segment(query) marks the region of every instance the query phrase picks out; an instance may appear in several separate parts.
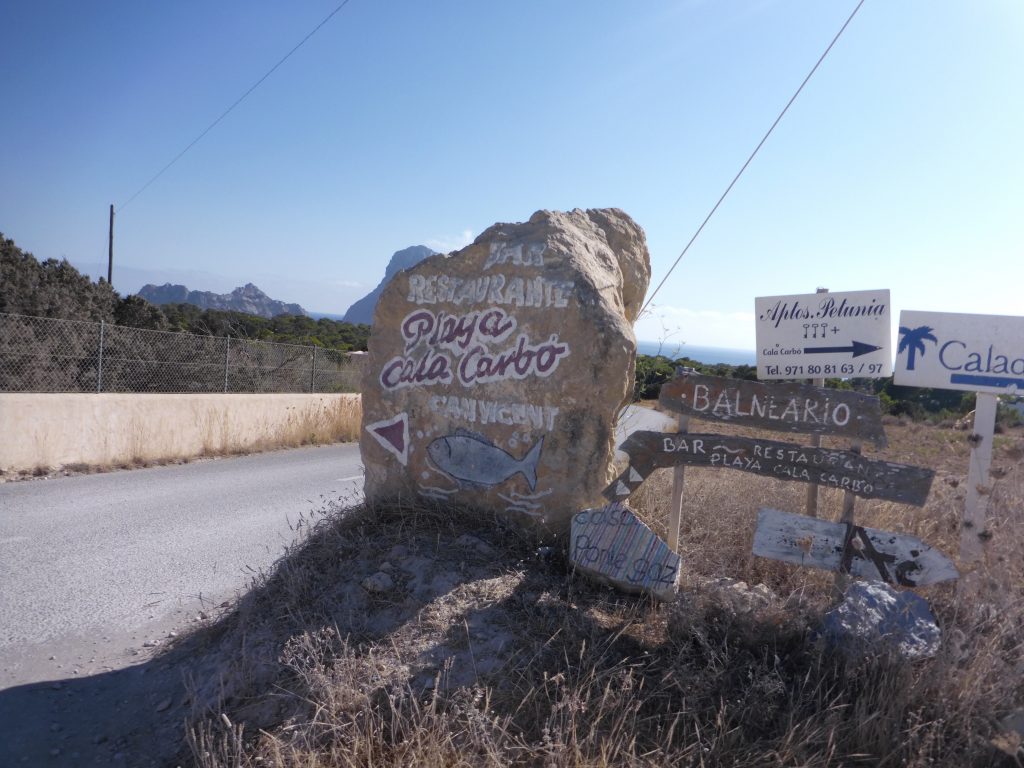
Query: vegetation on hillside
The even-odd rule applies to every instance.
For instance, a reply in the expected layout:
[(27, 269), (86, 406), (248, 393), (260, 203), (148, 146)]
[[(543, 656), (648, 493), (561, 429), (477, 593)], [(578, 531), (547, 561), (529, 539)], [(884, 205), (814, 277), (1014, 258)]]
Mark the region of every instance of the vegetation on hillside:
[(32, 254), (22, 251), (14, 242), (0, 233), (0, 312), (62, 319), (112, 322), (121, 297), (105, 282), (94, 283), (65, 260), (48, 259), (40, 263)]
[(158, 307), (167, 321), (168, 330), (183, 331), (218, 336), (228, 336), (280, 343), (311, 345), (348, 351), (366, 350), (370, 329), (370, 325), (358, 325), (324, 318), (317, 320), (306, 316), (280, 315), (270, 319), (233, 311), (205, 310), (189, 304), (168, 304)]
[(315, 320), (307, 317), (284, 315), (269, 319), (231, 311), (204, 310), (189, 304), (154, 305), (137, 295), (121, 296), (104, 280), (93, 282), (65, 260), (48, 259), (41, 262), (0, 233), (0, 312), (48, 318), (97, 322), (102, 321), (128, 327), (250, 339), (324, 347), (345, 351), (366, 350), (370, 327), (327, 319)]

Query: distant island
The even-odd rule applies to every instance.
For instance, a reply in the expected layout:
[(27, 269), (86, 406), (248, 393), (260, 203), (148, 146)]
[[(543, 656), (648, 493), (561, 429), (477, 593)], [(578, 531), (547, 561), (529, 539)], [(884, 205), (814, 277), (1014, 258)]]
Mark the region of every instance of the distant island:
[(368, 294), (351, 305), (342, 319), (346, 322), (357, 324), (372, 324), (374, 311), (378, 300), (388, 282), (399, 272), (414, 266), (429, 256), (435, 255), (435, 251), (426, 246), (418, 245), (399, 250), (393, 254), (386, 268), (384, 277), (375, 289)]
[(252, 283), (236, 288), (229, 294), (218, 294), (208, 291), (189, 290), (186, 286), (167, 283), (161, 286), (147, 284), (138, 291), (138, 295), (152, 304), (158, 305), (173, 304), (189, 304), (205, 309), (236, 311), (269, 319), (281, 315), (308, 316), (308, 312), (297, 303), (287, 303), (273, 299)]

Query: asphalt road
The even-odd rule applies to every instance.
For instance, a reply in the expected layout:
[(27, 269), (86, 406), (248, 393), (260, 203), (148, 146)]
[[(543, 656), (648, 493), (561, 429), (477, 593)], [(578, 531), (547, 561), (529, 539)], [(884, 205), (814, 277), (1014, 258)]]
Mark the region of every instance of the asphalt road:
[(56, 680), (125, 666), (144, 644), (158, 642), (171, 630), (245, 588), (255, 573), (270, 566), (295, 535), (294, 524), (332, 499), (360, 497), (363, 473), (356, 443), (282, 451), (137, 470), (0, 484), (0, 688), (45, 680)]

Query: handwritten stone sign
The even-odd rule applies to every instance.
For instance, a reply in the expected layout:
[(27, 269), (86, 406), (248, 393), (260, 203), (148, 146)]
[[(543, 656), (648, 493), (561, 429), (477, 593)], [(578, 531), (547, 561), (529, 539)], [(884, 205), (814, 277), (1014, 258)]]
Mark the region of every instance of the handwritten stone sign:
[(894, 381), (897, 385), (927, 387), (1001, 394), (1024, 392), (1024, 317), (909, 311), (901, 311)]
[(886, 447), (887, 441), (882, 424), (879, 398), (851, 391), (831, 389), (799, 383), (765, 383), (702, 375), (696, 372), (684, 371), (661, 386), (659, 402), (662, 408), (695, 417), (784, 432), (840, 436), (869, 441), (879, 447)]
[(892, 374), (889, 290), (847, 292), (763, 297), (755, 298), (758, 379), (791, 379), (837, 377), (859, 377), (882, 378)]
[(367, 499), (419, 496), (474, 504), (560, 534), (568, 531), (573, 511), (593, 506), (612, 475), (613, 425), (618, 410), (630, 399), (635, 363), (635, 339), (632, 328), (650, 277), (649, 259), (643, 230), (618, 209), (561, 212), (539, 211), (527, 223), (494, 225), (461, 252), (432, 257), (393, 277), (377, 304), (363, 381), (363, 425), (361, 441)]
[(630, 456), (629, 467), (604, 490), (605, 499), (618, 500), (628, 497), (654, 469), (682, 465), (730, 468), (782, 479), (838, 488), (864, 498), (880, 498), (919, 506), (925, 503), (934, 474), (933, 470), (865, 458), (854, 452), (802, 446), (776, 441), (708, 434), (666, 434), (655, 432), (635, 432), (619, 447)]
[(852, 576), (910, 587), (924, 586), (960, 577), (957, 569), (945, 555), (912, 536), (792, 514), (768, 508), (758, 510), (758, 519), (752, 551), (754, 555), (820, 569), (845, 572)]
[(628, 592), (647, 592), (663, 600), (671, 600), (675, 595), (680, 563), (680, 557), (627, 507), (620, 503), (613, 503), (600, 508), (586, 510), (573, 517), (571, 529), (570, 560), (578, 569)]

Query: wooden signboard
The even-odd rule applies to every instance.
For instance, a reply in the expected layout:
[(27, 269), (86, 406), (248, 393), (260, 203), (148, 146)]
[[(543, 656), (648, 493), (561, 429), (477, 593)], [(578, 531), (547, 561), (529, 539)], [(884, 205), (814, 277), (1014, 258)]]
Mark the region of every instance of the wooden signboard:
[(832, 389), (801, 383), (765, 383), (704, 375), (685, 370), (675, 378), (662, 385), (658, 404), (663, 408), (694, 417), (733, 423), (776, 431), (839, 436), (868, 441), (879, 447), (885, 447), (887, 442), (881, 420), (879, 398), (851, 391)]
[(885, 499), (919, 506), (925, 503), (934, 473), (929, 469), (870, 459), (853, 452), (802, 446), (776, 441), (708, 434), (667, 434), (656, 432), (634, 432), (619, 448), (630, 455), (630, 465), (604, 492), (605, 499), (622, 501), (656, 468), (684, 465), (731, 468), (786, 480), (817, 484), (841, 489), (860, 497)]
[(946, 556), (913, 536), (887, 532), (840, 522), (832, 522), (762, 507), (759, 512), (752, 551), (754, 555), (810, 567), (846, 573), (851, 576), (882, 581), (900, 586), (917, 587), (959, 578), (958, 570)]

